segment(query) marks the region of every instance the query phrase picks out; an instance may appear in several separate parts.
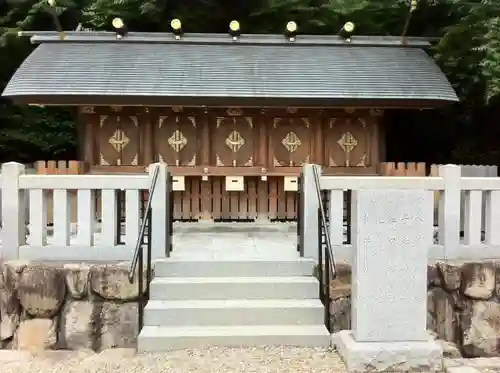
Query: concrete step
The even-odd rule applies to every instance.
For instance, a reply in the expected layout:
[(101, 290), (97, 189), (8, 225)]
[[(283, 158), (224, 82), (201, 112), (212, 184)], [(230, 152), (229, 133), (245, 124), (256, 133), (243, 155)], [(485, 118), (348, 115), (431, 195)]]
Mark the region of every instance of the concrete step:
[(236, 299), (313, 299), (318, 297), (319, 284), (317, 278), (310, 276), (282, 277), (155, 277), (151, 283), (151, 289), (150, 298), (153, 300), (213, 300)]
[(149, 301), (145, 308), (144, 324), (150, 326), (198, 326), (221, 325), (297, 325), (320, 324), (324, 322), (324, 306), (318, 299), (300, 300), (286, 300), (282, 299), (264, 300), (243, 300), (200, 300), (178, 301)]
[(303, 347), (330, 347), (330, 334), (324, 325), (305, 325), (301, 326), (291, 325), (268, 326), (264, 325), (245, 326), (238, 325), (234, 326), (172, 327), (145, 326), (140, 333), (138, 339), (138, 352), (157, 352), (190, 348), (223, 347), (245, 347), (271, 345), (277, 345)]
[(294, 276), (312, 276), (315, 264), (313, 259), (271, 260), (228, 260), (224, 261), (218, 260), (202, 260), (198, 261), (173, 259), (167, 258), (155, 261), (155, 276), (160, 277), (263, 277), (268, 276), (279, 277), (283, 276), (287, 277)]

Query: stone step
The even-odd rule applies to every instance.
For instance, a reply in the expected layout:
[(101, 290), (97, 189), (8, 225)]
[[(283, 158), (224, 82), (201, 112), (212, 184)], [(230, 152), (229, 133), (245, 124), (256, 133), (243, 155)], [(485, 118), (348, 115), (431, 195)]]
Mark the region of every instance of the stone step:
[(319, 282), (315, 277), (307, 276), (285, 277), (280, 277), (155, 277), (151, 283), (151, 288), (150, 299), (155, 300), (213, 300), (236, 299), (313, 299), (318, 297)]
[(183, 260), (167, 258), (155, 261), (155, 276), (160, 277), (260, 277), (271, 276), (275, 277), (306, 276), (312, 276), (313, 274), (315, 263), (313, 259), (306, 259), (302, 258), (298, 259), (282, 260), (228, 260), (222, 261), (217, 259), (211, 260)]
[(145, 308), (144, 325), (151, 326), (174, 326), (247, 325), (307, 325), (322, 324), (324, 320), (324, 307), (320, 300), (316, 299), (288, 300), (284, 299), (250, 300), (240, 299), (236, 300), (198, 300), (176, 301), (149, 301)]
[(138, 339), (138, 352), (157, 352), (193, 348), (220, 347), (246, 347), (270, 345), (305, 347), (330, 347), (330, 334), (324, 325), (281, 325), (277, 326), (257, 325), (250, 326), (244, 325), (237, 325), (233, 326), (171, 327), (145, 326), (140, 333)]

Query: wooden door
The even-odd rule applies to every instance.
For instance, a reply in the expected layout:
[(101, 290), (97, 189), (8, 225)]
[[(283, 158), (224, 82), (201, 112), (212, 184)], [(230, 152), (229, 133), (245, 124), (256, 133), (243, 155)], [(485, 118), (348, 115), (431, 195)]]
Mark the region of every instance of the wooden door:
[(99, 164), (109, 166), (134, 165), (138, 165), (139, 149), (139, 129), (137, 117), (130, 115), (111, 114), (109, 115), (100, 115), (99, 128), (99, 149), (100, 159)]
[(172, 166), (193, 166), (196, 164), (197, 144), (196, 117), (194, 116), (172, 114), (169, 116), (162, 116), (158, 117), (155, 129), (155, 134), (156, 148), (158, 151), (158, 160)]
[(311, 151), (311, 143), (310, 122), (307, 117), (274, 117), (270, 136), (270, 146), (269, 153), (273, 159), (270, 162), (273, 167), (288, 166), (300, 166), (309, 162)]
[(329, 167), (366, 167), (370, 165), (370, 142), (372, 126), (368, 125), (369, 120), (361, 117), (339, 117), (339, 118), (329, 118), (325, 139), (325, 143), (326, 155)]
[[(238, 167), (239, 166), (253, 166), (254, 162), (254, 129), (252, 117), (246, 116), (218, 116), (214, 125), (211, 126), (212, 130), (212, 158), (211, 163), (221, 167), (228, 166)], [(227, 175), (231, 175), (230, 170)]]

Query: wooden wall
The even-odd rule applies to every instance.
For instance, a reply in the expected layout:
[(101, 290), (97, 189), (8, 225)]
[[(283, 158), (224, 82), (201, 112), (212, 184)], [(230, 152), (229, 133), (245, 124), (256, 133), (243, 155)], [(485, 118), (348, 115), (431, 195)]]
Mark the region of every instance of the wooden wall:
[(199, 166), (225, 167), (223, 174), (232, 172), (235, 168), (248, 174), (265, 172), (296, 173), (298, 167), (309, 162), (322, 164), (333, 171), (355, 173), (370, 173), (379, 162), (381, 151), (379, 147), (380, 137), (378, 122), (381, 112), (376, 110), (271, 109), (267, 110), (249, 109), (154, 108), (132, 107), (83, 107), (81, 111), (81, 121), (84, 128), (84, 159), (92, 165), (103, 166), (142, 166), (154, 161), (163, 161), (174, 167), (174, 172), (190, 174), (208, 173)]
[[(382, 151), (379, 145), (382, 137), (378, 123), (382, 111), (365, 109), (352, 110), (334, 109), (292, 109), (188, 108), (175, 107), (165, 108), (127, 107), (81, 107), (80, 120), (84, 135), (84, 147), (82, 157), (91, 167), (92, 172), (144, 172), (146, 165), (156, 161), (166, 162), (174, 175), (185, 176), (185, 191), (175, 193), (175, 215), (177, 219), (194, 220), (207, 218), (241, 220), (261, 218), (291, 220), (296, 218), (296, 192), (284, 192), (284, 176), (297, 176), (302, 165), (308, 163), (323, 164), (325, 174), (376, 174)], [(244, 176), (244, 191), (238, 192), (225, 191), (225, 176)]]

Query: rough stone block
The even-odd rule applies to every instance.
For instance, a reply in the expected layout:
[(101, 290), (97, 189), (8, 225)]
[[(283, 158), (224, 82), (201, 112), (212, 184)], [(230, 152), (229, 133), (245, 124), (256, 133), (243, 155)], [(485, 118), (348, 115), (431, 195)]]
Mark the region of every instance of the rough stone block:
[(19, 350), (24, 350), (32, 352), (37, 352), (52, 348), (57, 343), (56, 326), (55, 320), (47, 319), (29, 319), (21, 322), (17, 331), (16, 340), (15, 344)]
[(115, 348), (128, 348), (136, 345), (138, 330), (138, 308), (137, 303), (132, 303), (120, 304), (109, 302), (104, 302), (102, 306), (99, 319), (94, 321), (98, 326), (98, 331), (100, 335), (100, 349)]
[(462, 279), (463, 293), (468, 297), (473, 299), (486, 300), (492, 297), (495, 291), (495, 265), (491, 262), (489, 263), (467, 263), (462, 268)]
[(65, 299), (66, 289), (64, 277), (60, 268), (55, 268), (50, 266), (36, 265), (25, 267), (20, 278), (17, 292), (21, 304), (24, 309), (31, 317), (50, 318), (56, 315), (59, 311)]
[[(109, 300), (131, 301), (137, 298), (139, 294), (138, 289), (138, 284), (137, 271), (135, 281), (131, 284), (128, 279), (128, 266), (127, 262), (122, 264), (108, 265), (98, 265), (90, 267), (90, 285), (93, 292), (94, 292), (103, 298)], [(144, 280), (146, 282), (146, 271), (143, 272)]]
[(90, 267), (85, 264), (68, 264), (64, 265), (66, 285), (67, 285), (68, 291), (72, 298), (77, 299), (83, 299), (87, 295), (89, 278), (89, 273)]
[(100, 306), (96, 304), (86, 301), (71, 301), (66, 303), (62, 310), (59, 334), (59, 342), (60, 348), (76, 350), (79, 349), (96, 349), (94, 342), (95, 331), (94, 314), (100, 312)]
[(500, 304), (492, 301), (477, 301), (472, 303), (470, 309), (460, 314), (460, 328), (463, 332), (462, 349), (466, 356), (482, 356), (491, 357), (499, 355), (500, 325)]

